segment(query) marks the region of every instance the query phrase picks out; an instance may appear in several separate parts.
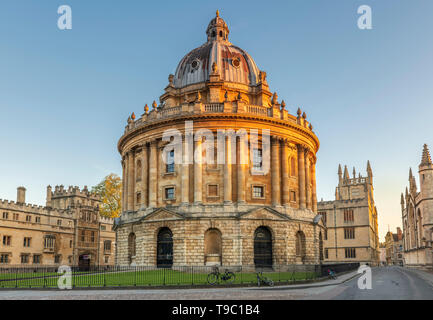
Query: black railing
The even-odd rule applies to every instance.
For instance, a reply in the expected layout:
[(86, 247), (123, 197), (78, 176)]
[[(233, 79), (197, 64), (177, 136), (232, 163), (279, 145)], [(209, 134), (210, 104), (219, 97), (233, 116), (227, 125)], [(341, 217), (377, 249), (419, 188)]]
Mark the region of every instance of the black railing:
[[(172, 266), (168, 267), (160, 266), (92, 266), (84, 268), (79, 266), (73, 266), (70, 270), (70, 284), (72, 288), (113, 287), (150, 287), (173, 286), (209, 286), (208, 275), (214, 271), (214, 266)], [(337, 273), (357, 269), (360, 264), (335, 264), (331, 265), (284, 265), (259, 267), (255, 266), (219, 266), (219, 272), (224, 273), (226, 269), (234, 273), (236, 278), (228, 282), (221, 278), (215, 285), (257, 285), (257, 272), (262, 272), (264, 277), (271, 279), (277, 284), (290, 284), (316, 280), (327, 275), (327, 270), (331, 269)], [(58, 266), (26, 266), (0, 266), (0, 289), (15, 288), (59, 288), (59, 281), (66, 286), (68, 274), (58, 274)]]

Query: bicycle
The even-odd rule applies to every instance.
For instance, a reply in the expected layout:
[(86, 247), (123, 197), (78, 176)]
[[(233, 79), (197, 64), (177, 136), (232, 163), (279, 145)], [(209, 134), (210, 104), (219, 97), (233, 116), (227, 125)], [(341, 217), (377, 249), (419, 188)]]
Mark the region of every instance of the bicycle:
[(220, 280), (226, 283), (226, 284), (230, 284), (234, 282), (235, 278), (235, 274), (227, 269), (226, 268), (224, 273), (220, 273), (218, 268), (216, 267), (213, 272), (209, 273), (207, 279), (208, 283), (212, 285), (216, 284)]
[(336, 280), (337, 278), (336, 273), (333, 271), (328, 269), (328, 278), (331, 279)]
[(274, 284), (273, 280), (263, 276), (262, 272), (258, 272), (256, 273), (257, 277), (258, 284), (259, 288), (262, 282), (263, 283), (269, 286), (274, 286)]

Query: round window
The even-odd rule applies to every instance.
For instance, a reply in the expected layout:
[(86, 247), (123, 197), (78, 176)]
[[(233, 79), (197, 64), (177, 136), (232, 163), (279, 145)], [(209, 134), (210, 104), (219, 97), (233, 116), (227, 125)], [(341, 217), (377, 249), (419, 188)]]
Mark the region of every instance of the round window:
[(197, 59), (195, 59), (191, 64), (192, 69), (196, 70), (198, 69), (200, 65), (200, 61)]
[(235, 68), (239, 68), (240, 66), (240, 60), (239, 58), (235, 58), (232, 60), (232, 64)]

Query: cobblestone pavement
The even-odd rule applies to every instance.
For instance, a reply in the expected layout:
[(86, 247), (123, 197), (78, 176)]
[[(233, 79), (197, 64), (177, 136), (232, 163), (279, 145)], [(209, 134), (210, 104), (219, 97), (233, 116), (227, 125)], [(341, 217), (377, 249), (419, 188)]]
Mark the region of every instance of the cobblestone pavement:
[(412, 270), (396, 267), (384, 267), (380, 268), (372, 268), (373, 290), (360, 290), (357, 285), (357, 273), (355, 272), (340, 276), (338, 280), (329, 280), (316, 283), (291, 286), (278, 286), (271, 288), (267, 287), (261, 288), (254, 287), (246, 288), (222, 288), (200, 289), (122, 289), (54, 291), (32, 290), (20, 290), (0, 291), (0, 300), (13, 299), (26, 300), (30, 299), (49, 300), (160, 300), (268, 300), (343, 299), (433, 299), (433, 285), (428, 281), (433, 275), (417, 270)]

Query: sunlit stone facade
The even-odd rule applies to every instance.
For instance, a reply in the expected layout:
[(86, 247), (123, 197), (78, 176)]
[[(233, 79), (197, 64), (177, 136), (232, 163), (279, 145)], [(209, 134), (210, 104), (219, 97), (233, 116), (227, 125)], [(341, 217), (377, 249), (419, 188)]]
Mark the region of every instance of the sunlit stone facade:
[[(160, 104), (153, 103), (151, 112), (146, 104), (143, 116), (137, 118), (133, 113), (118, 144), (123, 166), (123, 212), (115, 227), (117, 234), (117, 264), (122, 265), (179, 266), (186, 265), (257, 265), (312, 264), (319, 263), (321, 256), (319, 249), (324, 226), (316, 216), (317, 209), (315, 167), (319, 141), (304, 113), (298, 109), (295, 115), (291, 114), (283, 101), (279, 102), (277, 94), (271, 94), (266, 78), (266, 72), (259, 70), (251, 56), (228, 41), (229, 29), (218, 13), (206, 30), (207, 42), (184, 57), (180, 62), (174, 75), (168, 76), (169, 83), (160, 99)], [(180, 139), (162, 139), (169, 129), (179, 133)], [(179, 153), (181, 159), (174, 164), (167, 163), (164, 159), (177, 158)], [(214, 146), (214, 154), (209, 151), (208, 146)], [(254, 130), (259, 134), (255, 141)], [(171, 155), (169, 145), (174, 147)], [(236, 135), (227, 134), (232, 130)]]
[(401, 193), (401, 203), (403, 230), (404, 264), (411, 267), (419, 267), (429, 269), (433, 269), (433, 178), (433, 163), (427, 145), (424, 145), (421, 162), (418, 167), (420, 190), (418, 191), (415, 178), (410, 168), (409, 175), (409, 189), (406, 187), (405, 194)]

